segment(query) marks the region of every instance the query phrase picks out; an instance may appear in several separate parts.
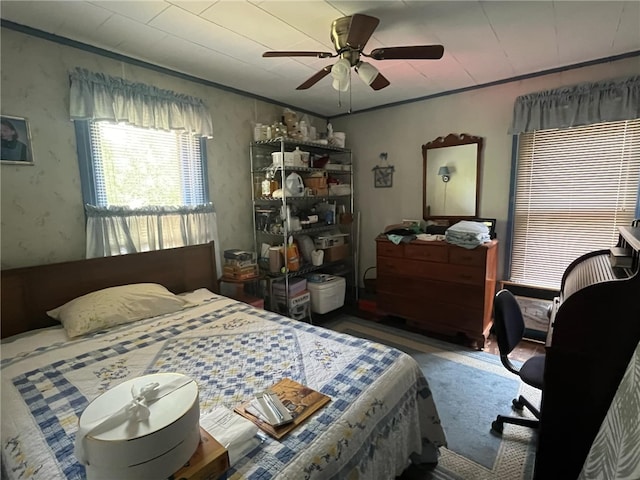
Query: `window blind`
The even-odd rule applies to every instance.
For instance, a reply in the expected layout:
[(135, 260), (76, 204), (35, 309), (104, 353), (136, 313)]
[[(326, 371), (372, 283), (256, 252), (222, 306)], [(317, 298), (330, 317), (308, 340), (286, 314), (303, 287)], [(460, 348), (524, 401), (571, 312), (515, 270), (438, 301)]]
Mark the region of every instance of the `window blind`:
[(640, 119), (628, 121), (611, 122), (573, 128), (544, 130), (520, 134), (517, 165), (510, 280), (516, 283), (556, 289), (560, 288), (562, 275), (570, 263), (582, 254), (599, 249), (607, 249), (615, 245), (618, 239), (618, 226), (629, 226), (634, 218), (640, 179)]
[(126, 206), (131, 207), (200, 205), (206, 203), (200, 143), (200, 139), (187, 133), (146, 129), (123, 124), (115, 124), (107, 122), (91, 122), (90, 129), (95, 185), (98, 206)]

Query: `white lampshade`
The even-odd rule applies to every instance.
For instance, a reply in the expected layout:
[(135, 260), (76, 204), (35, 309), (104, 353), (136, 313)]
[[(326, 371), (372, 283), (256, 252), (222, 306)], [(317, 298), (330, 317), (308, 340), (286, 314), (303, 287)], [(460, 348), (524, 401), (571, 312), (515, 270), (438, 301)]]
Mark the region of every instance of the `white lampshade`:
[(351, 65), (347, 59), (342, 58), (333, 65), (331, 70), (331, 74), (334, 80), (332, 85), (335, 90), (343, 91), (347, 91), (349, 87), (350, 76), (349, 76)]
[(358, 75), (365, 84), (370, 85), (375, 79), (379, 73), (377, 69), (372, 65), (366, 62), (360, 62), (357, 68)]

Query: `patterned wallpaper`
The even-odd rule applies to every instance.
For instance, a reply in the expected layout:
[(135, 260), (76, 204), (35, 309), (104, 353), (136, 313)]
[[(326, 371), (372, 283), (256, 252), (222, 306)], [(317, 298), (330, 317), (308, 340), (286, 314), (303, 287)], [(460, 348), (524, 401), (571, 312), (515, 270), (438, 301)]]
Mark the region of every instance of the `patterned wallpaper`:
[[(35, 166), (2, 165), (0, 170), (1, 184), (1, 264), (3, 269), (80, 259), (85, 255), (85, 222), (73, 123), (68, 119), (69, 89), (68, 72), (76, 66), (202, 98), (212, 113), (215, 137), (207, 142), (210, 193), (217, 211), (221, 250), (233, 248), (253, 249), (249, 146), (254, 122), (269, 123), (282, 116), (282, 107), (175, 77), (3, 28), (1, 32), (1, 114), (28, 118), (30, 125)], [(312, 122), (320, 130), (325, 120), (313, 117)]]

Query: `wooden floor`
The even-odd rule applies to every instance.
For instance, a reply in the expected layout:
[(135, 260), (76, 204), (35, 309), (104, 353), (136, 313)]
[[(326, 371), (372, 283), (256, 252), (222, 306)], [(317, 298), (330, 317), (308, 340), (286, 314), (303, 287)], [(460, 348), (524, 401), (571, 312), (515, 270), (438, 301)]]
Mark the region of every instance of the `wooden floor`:
[[(405, 325), (403, 320), (396, 317), (378, 317), (368, 312), (360, 310), (355, 307), (345, 306), (342, 311), (361, 318), (366, 319), (406, 330), (411, 331), (442, 340), (454, 343), (465, 343), (465, 340), (459, 337), (451, 337), (435, 333), (422, 331), (409, 328)], [(518, 361), (525, 361), (533, 356), (545, 353), (544, 343), (537, 341), (524, 339), (514, 350), (509, 356), (510, 359)], [(499, 355), (499, 351), (496, 339), (494, 335), (490, 335), (488, 339), (486, 339), (483, 351), (497, 355)]]
[[(509, 356), (509, 358), (519, 361), (525, 361), (531, 357), (531, 356), (543, 354), (545, 353), (545, 348), (543, 343), (537, 341), (524, 339)], [(485, 342), (485, 346), (483, 350), (486, 352), (499, 355), (499, 350), (495, 336), (491, 335)]]

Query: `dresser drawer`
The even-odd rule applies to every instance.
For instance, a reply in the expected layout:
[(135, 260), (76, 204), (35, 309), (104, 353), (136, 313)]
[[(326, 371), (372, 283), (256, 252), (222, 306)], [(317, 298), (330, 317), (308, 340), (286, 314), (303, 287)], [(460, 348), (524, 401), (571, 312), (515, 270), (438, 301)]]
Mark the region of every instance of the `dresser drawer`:
[[(377, 300), (377, 307), (384, 312), (411, 320), (418, 326), (431, 327), (439, 331), (444, 326), (452, 332), (482, 331), (483, 310), (465, 308), (458, 305), (439, 302), (426, 302), (422, 304), (407, 302), (404, 297), (393, 295), (386, 295)], [(441, 328), (435, 328), (438, 324)]]
[(401, 258), (405, 256), (404, 251), (405, 245), (401, 244), (397, 245), (389, 241), (377, 241), (377, 256), (392, 257)]
[(462, 265), (448, 264), (446, 269), (439, 278), (444, 281), (455, 283), (460, 283), (474, 285), (485, 285), (485, 272), (484, 268), (467, 266)]
[(449, 283), (423, 279), (416, 279), (411, 281), (395, 276), (384, 275), (378, 272), (376, 283), (377, 296), (393, 295), (405, 298), (406, 303), (418, 303), (427, 307), (432, 302), (445, 302), (480, 310), (484, 309), (485, 293), (484, 285), (473, 285), (461, 284), (453, 285)]
[(473, 249), (467, 249), (460, 247), (451, 247), (449, 250), (449, 259), (450, 263), (455, 264), (473, 266), (484, 266), (486, 261), (486, 255), (487, 249), (480, 247)]
[(405, 245), (405, 252), (404, 250), (405, 257), (417, 260), (421, 260), (446, 263), (448, 260), (448, 245), (422, 244), (415, 244), (411, 243)]
[(461, 283), (475, 285), (483, 285), (485, 280), (484, 269), (477, 267), (473, 267), (443, 263), (420, 261), (407, 258), (397, 258), (379, 257), (377, 260), (378, 276), (385, 275), (394, 275), (400, 277), (405, 277), (404, 282), (407, 278), (428, 279), (444, 282), (455, 283)]

